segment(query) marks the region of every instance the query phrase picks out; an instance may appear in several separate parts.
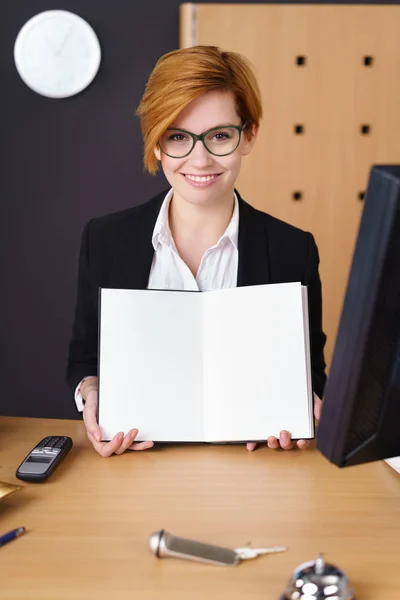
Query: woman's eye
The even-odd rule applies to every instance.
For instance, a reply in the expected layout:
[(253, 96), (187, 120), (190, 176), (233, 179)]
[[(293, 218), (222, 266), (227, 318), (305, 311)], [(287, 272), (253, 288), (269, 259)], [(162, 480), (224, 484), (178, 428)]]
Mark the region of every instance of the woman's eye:
[(176, 134), (171, 134), (168, 139), (168, 141), (179, 142), (183, 142), (188, 140), (187, 136), (183, 135), (185, 134), (178, 133), (174, 133)]
[(213, 139), (217, 141), (224, 141), (231, 138), (227, 132), (217, 132), (213, 134)]

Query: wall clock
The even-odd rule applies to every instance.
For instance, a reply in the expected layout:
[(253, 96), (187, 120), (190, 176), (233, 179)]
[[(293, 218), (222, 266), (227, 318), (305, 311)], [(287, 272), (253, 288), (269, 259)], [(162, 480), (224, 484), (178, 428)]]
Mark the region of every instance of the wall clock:
[(93, 80), (98, 70), (101, 60), (101, 50), (99, 41), (92, 27), (81, 17), (73, 13), (62, 10), (52, 10), (39, 13), (27, 21), (18, 33), (14, 48), (14, 57), (17, 70), (22, 79), (31, 89), (40, 94), (52, 98), (64, 98), (77, 94), (86, 88)]

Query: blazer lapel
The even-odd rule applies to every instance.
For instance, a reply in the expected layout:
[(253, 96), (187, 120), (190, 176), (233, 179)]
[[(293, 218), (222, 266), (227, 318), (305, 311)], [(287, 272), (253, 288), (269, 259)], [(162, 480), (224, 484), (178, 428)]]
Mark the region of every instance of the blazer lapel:
[(271, 283), (271, 278), (269, 256), (267, 232), (262, 218), (262, 214), (244, 201), (235, 189), (239, 202), (239, 221), (238, 252), (239, 256), (237, 286), (243, 286), (258, 285)]
[(152, 236), (155, 224), (163, 201), (168, 190), (166, 190), (141, 206), (137, 207), (134, 213), (130, 218), (120, 240), (118, 240), (119, 246), (119, 251), (116, 255), (112, 279), (112, 283), (116, 288), (125, 289), (147, 289), (149, 276), (154, 254), (154, 249), (152, 243)]

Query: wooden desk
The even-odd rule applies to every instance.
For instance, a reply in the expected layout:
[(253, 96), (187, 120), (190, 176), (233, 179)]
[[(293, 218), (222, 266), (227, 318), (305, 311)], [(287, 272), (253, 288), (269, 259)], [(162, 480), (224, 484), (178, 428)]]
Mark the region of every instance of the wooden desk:
[[(96, 454), (88, 442), (81, 422), (37, 419), (0, 418), (0, 480), (17, 483), (14, 471), (33, 445), (48, 434), (70, 435), (74, 441), (73, 449), (51, 478), (45, 484), (21, 484), (25, 487), (0, 504), (0, 529), (2, 533), (19, 526), (26, 526), (30, 532), (0, 549), (0, 597), (9, 600), (89, 600), (137, 598), (154, 600), (158, 598), (179, 600), (216, 599), (277, 600), (294, 568), (301, 562), (314, 559), (319, 552), (346, 571), (360, 600), (400, 600), (400, 476), (383, 462), (340, 470), (329, 464), (316, 450), (284, 452), (261, 449), (249, 454), (243, 446), (207, 446), (167, 447), (103, 459)], [(265, 557), (234, 567), (218, 567), (170, 559), (158, 560), (147, 550), (147, 537), (151, 532), (163, 527), (174, 534), (232, 547), (244, 545), (250, 540), (255, 546), (288, 545), (289, 552)]]

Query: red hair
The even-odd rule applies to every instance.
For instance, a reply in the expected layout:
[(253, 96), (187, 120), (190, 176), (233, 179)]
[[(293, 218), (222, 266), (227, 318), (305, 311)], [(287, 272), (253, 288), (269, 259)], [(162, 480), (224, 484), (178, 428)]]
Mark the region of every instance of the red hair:
[(158, 169), (158, 162), (153, 152), (161, 137), (185, 107), (196, 98), (209, 91), (219, 90), (231, 92), (235, 97), (237, 113), (243, 124), (247, 123), (250, 131), (252, 126), (258, 128), (262, 114), (260, 90), (250, 62), (243, 56), (234, 52), (224, 52), (214, 46), (195, 46), (169, 52), (159, 59), (149, 77), (144, 93), (137, 111), (140, 121), (144, 144), (144, 166), (149, 173), (155, 174)]

